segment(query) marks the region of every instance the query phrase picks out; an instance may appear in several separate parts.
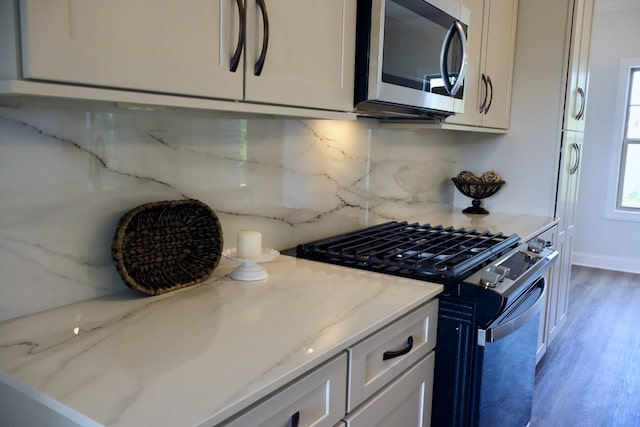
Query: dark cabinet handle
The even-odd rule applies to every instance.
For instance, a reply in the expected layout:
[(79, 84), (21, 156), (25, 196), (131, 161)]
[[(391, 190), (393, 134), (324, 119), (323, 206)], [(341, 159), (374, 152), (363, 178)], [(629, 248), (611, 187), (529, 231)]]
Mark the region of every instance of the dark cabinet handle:
[(410, 336), (407, 339), (407, 344), (401, 350), (393, 351), (387, 351), (383, 353), (383, 360), (386, 360), (398, 357), (406, 354), (410, 352), (413, 346), (413, 338), (414, 337)]
[(572, 147), (575, 152), (575, 158), (573, 166), (570, 168), (569, 173), (571, 175), (575, 174), (578, 170), (580, 163), (580, 147), (577, 143), (573, 142)]
[(483, 72), (481, 77), (482, 81), (482, 86), (484, 94), (482, 102), (479, 109), (479, 113), (483, 113), (486, 103), (487, 103), (488, 89), (487, 81), (486, 76)]
[(236, 72), (240, 62), (242, 52), (245, 42), (245, 28), (246, 22), (245, 9), (242, 0), (236, 0), (239, 16), (239, 21), (238, 42), (234, 53), (231, 59), (230, 64), (230, 72)]
[(291, 416), (290, 427), (299, 427), (299, 423), (300, 415), (299, 411), (297, 411)]
[(575, 117), (576, 120), (581, 120), (583, 117), (585, 109), (586, 100), (586, 96), (584, 91), (582, 88), (578, 87), (577, 89), (578, 93), (580, 96), (580, 100), (581, 102), (579, 110)]
[(261, 53), (255, 65), (254, 75), (258, 76), (261, 74), (265, 61), (268, 47), (269, 37), (269, 23), (265, 1), (263, 0), (256, 0), (261, 10), (263, 21), (263, 37), (262, 48)]
[(489, 101), (488, 102), (484, 109), (484, 114), (487, 114), (492, 104), (493, 96), (493, 87), (492, 82), (489, 76), (487, 75), (488, 92), (490, 91)]

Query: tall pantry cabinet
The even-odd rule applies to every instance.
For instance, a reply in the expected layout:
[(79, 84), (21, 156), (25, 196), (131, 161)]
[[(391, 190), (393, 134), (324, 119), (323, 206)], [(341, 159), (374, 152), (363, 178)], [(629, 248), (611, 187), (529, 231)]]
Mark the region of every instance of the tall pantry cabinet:
[(587, 100), (587, 91), (589, 72), (589, 53), (594, 0), (574, 0), (573, 9), (566, 91), (565, 95), (560, 148), (560, 158), (555, 209), (555, 217), (559, 219), (556, 247), (561, 254), (552, 271), (552, 284), (548, 301), (545, 334), (545, 341), (548, 345), (556, 336), (560, 326), (566, 321), (573, 245), (575, 233), (576, 211)]

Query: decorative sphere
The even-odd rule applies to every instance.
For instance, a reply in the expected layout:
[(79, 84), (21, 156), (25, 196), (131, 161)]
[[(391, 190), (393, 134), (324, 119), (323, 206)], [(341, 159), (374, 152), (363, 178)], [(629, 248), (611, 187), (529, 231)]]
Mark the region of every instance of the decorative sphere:
[(499, 182), (501, 179), (500, 175), (497, 172), (493, 171), (487, 171), (482, 174), (481, 179), (484, 182)]
[(460, 172), (457, 176), (458, 180), (472, 182), (480, 181), (480, 178), (476, 177), (472, 172), (465, 170)]

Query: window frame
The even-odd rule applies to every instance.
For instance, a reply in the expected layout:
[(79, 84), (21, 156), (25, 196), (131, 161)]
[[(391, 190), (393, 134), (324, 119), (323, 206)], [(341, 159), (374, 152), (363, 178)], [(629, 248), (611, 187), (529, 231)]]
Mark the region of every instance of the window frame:
[(607, 193), (607, 199), (605, 217), (611, 219), (640, 222), (640, 208), (624, 208), (619, 205), (622, 189), (623, 163), (626, 153), (626, 138), (627, 112), (630, 94), (631, 72), (635, 69), (640, 69), (640, 58), (622, 58), (620, 61), (614, 116), (614, 125), (612, 134), (611, 155)]

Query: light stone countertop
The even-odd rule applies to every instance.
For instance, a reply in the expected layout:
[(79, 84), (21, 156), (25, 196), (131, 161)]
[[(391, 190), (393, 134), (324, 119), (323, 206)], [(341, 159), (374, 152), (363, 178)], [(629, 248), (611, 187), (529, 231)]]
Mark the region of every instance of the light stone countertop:
[(224, 260), (206, 283), (157, 297), (141, 297), (131, 290), (0, 323), (0, 370), (6, 383), (15, 379), (30, 388), (27, 394), (43, 402), (48, 396), (75, 410), (61, 409), (66, 415), (77, 419), (74, 410), (101, 424), (112, 426), (169, 426), (214, 425), (275, 390), (437, 295), (443, 287), (435, 284), (298, 259), (280, 254), (274, 261), (264, 264), (271, 277), (261, 282), (236, 282), (227, 277), (238, 264)]
[[(442, 289), (440, 285), (298, 259), (282, 255), (263, 266), (271, 273), (268, 279), (258, 282), (236, 282), (228, 277), (237, 264), (224, 259), (206, 283), (157, 297), (146, 297), (129, 290), (107, 296), (0, 323), (0, 382), (20, 388), (37, 401), (47, 403), (81, 424), (91, 425), (89, 419), (103, 425), (116, 426), (137, 426), (214, 425), (269, 394), (394, 320), (436, 296)], [(517, 235), (526, 240), (553, 225), (553, 218), (493, 213), (487, 217), (444, 212), (411, 220), (423, 223), (448, 225)]]

